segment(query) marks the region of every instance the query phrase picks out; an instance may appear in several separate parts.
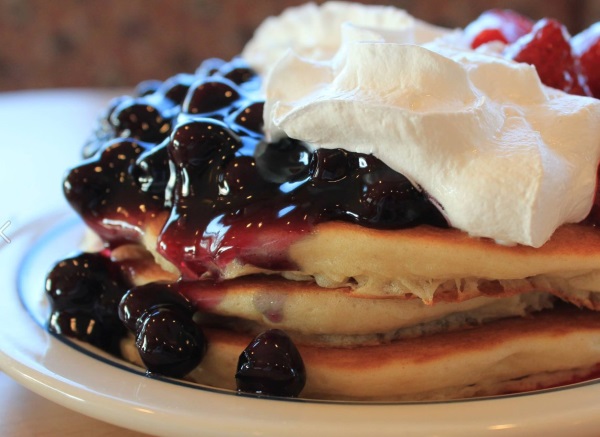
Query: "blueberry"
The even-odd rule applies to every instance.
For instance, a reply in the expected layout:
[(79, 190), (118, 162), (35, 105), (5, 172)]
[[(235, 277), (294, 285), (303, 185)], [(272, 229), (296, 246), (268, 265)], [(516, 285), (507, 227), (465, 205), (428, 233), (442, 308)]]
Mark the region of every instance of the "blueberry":
[(114, 128), (118, 136), (137, 139), (145, 142), (156, 143), (160, 142), (169, 135), (171, 127), (171, 120), (163, 114), (162, 110), (151, 103), (141, 98), (136, 99), (130, 98), (122, 101), (114, 110), (110, 115), (109, 122)]
[(135, 165), (131, 168), (132, 175), (138, 183), (141, 190), (147, 193), (151, 193), (163, 198), (170, 176), (169, 161), (167, 148), (169, 141), (167, 138), (164, 142), (153, 148), (142, 153), (136, 160)]
[(394, 172), (390, 169), (381, 168), (376, 174), (366, 174), (362, 178), (364, 184), (359, 197), (362, 210), (361, 217), (365, 224), (383, 229), (414, 226), (418, 224), (428, 224), (444, 228), (446, 222), (442, 214), (431, 202), (424, 193), (411, 184), (407, 178)]
[(263, 114), (264, 102), (255, 102), (241, 108), (234, 114), (234, 124), (243, 128), (252, 133), (258, 134), (262, 134), (263, 126)]
[(159, 89), (158, 91), (167, 99), (178, 105), (182, 104), (190, 87), (195, 80), (195, 76), (190, 74), (181, 73), (167, 79)]
[(119, 305), (118, 310), (119, 318), (130, 331), (134, 332), (138, 329), (143, 318), (149, 313), (156, 309), (166, 307), (175, 308), (183, 314), (187, 314), (190, 319), (192, 318), (194, 311), (192, 304), (183, 296), (178, 291), (179, 287), (177, 283), (155, 282), (131, 288), (123, 297)]
[(216, 74), (221, 76), (231, 81), (244, 90), (255, 91), (260, 89), (260, 78), (256, 72), (250, 68), (250, 66), (242, 58), (238, 57), (231, 60), (231, 61), (220, 66)]
[(194, 176), (201, 176), (200, 168), (205, 168), (210, 165), (216, 166), (228, 160), (242, 145), (239, 137), (224, 124), (216, 120), (208, 119), (203, 119), (178, 125), (172, 135), (169, 147), (169, 157), (178, 168), (194, 168)]
[(116, 341), (124, 335), (125, 331), (117, 316), (118, 304), (124, 294), (129, 287), (128, 281), (119, 266), (101, 254), (95, 253), (81, 253), (57, 263), (48, 275), (46, 281), (46, 292), (50, 302), (52, 314), (49, 323), (49, 331), (79, 339), (114, 352), (119, 351)]
[(199, 364), (206, 352), (206, 340), (201, 330), (193, 320), (194, 308), (190, 302), (179, 293), (179, 283), (170, 283), (156, 282), (132, 288), (124, 295), (118, 307), (119, 318), (128, 329), (136, 334), (136, 344), (141, 358), (149, 372), (175, 377), (183, 377)]
[(202, 80), (191, 87), (184, 101), (182, 110), (189, 114), (201, 114), (210, 113), (221, 109), (228, 108), (234, 102), (240, 98), (240, 94), (236, 89), (234, 84), (226, 79), (215, 78), (208, 80)]
[[(74, 209), (84, 216), (89, 225), (105, 240), (117, 243), (128, 241), (137, 241), (141, 236), (139, 231), (142, 227), (143, 212), (152, 212), (164, 208), (164, 195), (144, 191), (135, 178), (135, 164), (140, 155), (151, 148), (151, 144), (129, 139), (116, 139), (107, 143), (102, 151), (70, 171), (65, 179), (63, 187), (66, 198)], [(153, 173), (159, 173), (158, 167)]]
[(136, 343), (141, 359), (149, 372), (179, 378), (184, 376), (196, 367), (200, 363), (206, 352), (206, 340), (203, 333), (188, 314), (173, 307), (168, 306), (154, 309), (143, 317), (142, 322), (138, 328), (136, 338)]
[(226, 63), (219, 67), (219, 73), (224, 77), (230, 80), (238, 85), (242, 85), (249, 82), (253, 81), (258, 78), (257, 73), (249, 67), (249, 66), (243, 59), (238, 57), (231, 60), (230, 62)]
[(297, 397), (304, 387), (306, 380), (306, 374), (304, 364), (300, 353), (287, 334), (277, 329), (273, 329), (264, 332), (256, 337), (241, 354), (238, 361), (237, 372), (235, 376), (237, 385), (237, 390), (241, 392), (278, 396)]
[(329, 182), (338, 182), (351, 175), (356, 168), (356, 154), (351, 153), (342, 149), (320, 149), (315, 152), (314, 159), (312, 160), (311, 171), (312, 179), (316, 181)]
[(268, 181), (281, 184), (287, 182), (294, 182), (299, 181), (308, 177), (310, 158), (310, 152), (302, 142), (295, 140), (286, 137), (275, 143), (270, 143), (262, 142), (257, 145), (255, 155), (256, 165), (261, 176)]

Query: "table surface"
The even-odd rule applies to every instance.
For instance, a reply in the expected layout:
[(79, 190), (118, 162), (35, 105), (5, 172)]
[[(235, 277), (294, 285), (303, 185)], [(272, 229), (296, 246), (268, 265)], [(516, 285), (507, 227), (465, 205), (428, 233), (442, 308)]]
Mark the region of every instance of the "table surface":
[(108, 424), (67, 409), (34, 393), (15, 382), (4, 373), (0, 372), (0, 428), (2, 437), (11, 437), (34, 436), (38, 437), (53, 436), (72, 436), (101, 437), (105, 436), (140, 437), (145, 435)]

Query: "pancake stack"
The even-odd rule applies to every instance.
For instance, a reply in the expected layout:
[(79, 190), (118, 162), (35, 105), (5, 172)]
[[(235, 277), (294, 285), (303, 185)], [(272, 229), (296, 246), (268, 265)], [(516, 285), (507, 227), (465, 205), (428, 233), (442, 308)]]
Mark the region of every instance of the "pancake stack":
[[(284, 339), (296, 390), (287, 395), (313, 399), (390, 401), (444, 400), (529, 391), (589, 379), (599, 374), (600, 354), (600, 238), (594, 212), (582, 223), (561, 225), (544, 246), (505, 245), (452, 228), (441, 208), (418, 186), (373, 156), (340, 149), (320, 149), (293, 138), (272, 139), (264, 137), (262, 80), (240, 57), (228, 62), (214, 59), (204, 62), (195, 73), (140, 84), (134, 94), (112, 101), (84, 150), (84, 161), (68, 173), (63, 187), (68, 201), (91, 229), (83, 246), (87, 253), (58, 263), (45, 284), (52, 304), (50, 331), (88, 341), (148, 369), (150, 373), (180, 378), (210, 386), (265, 395), (278, 394), (239, 383), (244, 360), (274, 335)], [(278, 373), (277, 364), (259, 369), (264, 380)]]
[[(494, 395), (534, 390), (582, 380), (597, 374), (600, 357), (600, 318), (597, 314), (598, 298), (594, 285), (600, 258), (600, 234), (591, 226), (571, 225), (560, 228), (551, 241), (540, 249), (501, 246), (489, 240), (471, 238), (460, 231), (423, 226), (401, 231), (382, 231), (334, 221), (320, 226), (288, 249), (300, 270), (282, 272), (264, 271), (257, 273), (255, 267), (234, 265), (225, 268), (226, 279), (189, 282), (184, 293), (197, 308), (198, 321), (206, 327), (208, 350), (200, 365), (184, 378), (211, 386), (235, 389), (238, 357), (254, 336), (268, 329), (283, 329), (297, 345), (306, 367), (307, 377), (302, 397), (321, 399), (366, 400), (435, 400)], [(173, 280), (178, 276), (161, 269), (149, 252), (124, 246), (112, 253), (115, 260), (127, 267), (135, 284)], [(124, 357), (143, 366), (131, 336), (121, 344)]]

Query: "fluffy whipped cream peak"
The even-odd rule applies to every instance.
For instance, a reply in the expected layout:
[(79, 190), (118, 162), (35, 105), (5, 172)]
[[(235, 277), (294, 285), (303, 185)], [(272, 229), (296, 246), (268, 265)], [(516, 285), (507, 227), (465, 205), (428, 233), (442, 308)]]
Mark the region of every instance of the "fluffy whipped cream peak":
[(280, 16), (267, 18), (258, 28), (253, 37), (244, 48), (242, 56), (255, 70), (264, 75), (268, 73), (269, 69), (289, 50), (294, 51), (297, 55), (317, 61), (331, 59), (341, 46), (343, 40), (368, 41), (387, 41), (420, 44), (450, 33), (448, 29), (437, 27), (416, 19), (404, 11), (390, 6), (368, 6), (357, 3), (330, 1), (319, 6), (312, 3), (286, 9)]
[[(337, 33), (331, 28), (326, 33), (340, 35), (335, 44), (324, 43), (325, 49), (316, 57), (318, 50), (311, 46), (308, 55), (302, 42), (299, 49), (282, 50), (266, 79), (265, 130), (270, 140), (285, 136), (302, 140), (317, 148), (338, 148), (374, 155), (422, 189), (438, 204), (452, 226), (477, 237), (491, 238), (504, 244), (543, 245), (561, 224), (582, 221), (590, 211), (595, 193), (597, 164), (600, 156), (600, 100), (570, 95), (542, 85), (533, 67), (503, 59), (496, 55), (458, 47), (456, 35), (419, 39), (414, 37), (419, 24), (402, 12), (397, 12), (405, 23), (404, 36), (393, 39), (371, 26), (365, 31), (355, 32), (345, 19), (323, 18), (327, 6), (322, 6), (321, 21), (313, 17), (318, 29), (304, 29), (317, 39), (325, 30), (319, 28), (327, 22), (343, 23)], [(298, 31), (289, 23), (291, 37)], [(335, 3), (330, 8), (342, 8), (343, 4)], [(278, 28), (277, 21), (268, 26)]]

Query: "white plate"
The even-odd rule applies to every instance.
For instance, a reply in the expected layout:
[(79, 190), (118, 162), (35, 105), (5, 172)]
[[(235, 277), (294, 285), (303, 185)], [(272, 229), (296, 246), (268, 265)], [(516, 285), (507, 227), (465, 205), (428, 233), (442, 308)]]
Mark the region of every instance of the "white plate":
[[(0, 241), (0, 369), (31, 390), (71, 409), (120, 426), (156, 435), (271, 436), (363, 436), (422, 435), (479, 436), (487, 432), (501, 432), (505, 436), (597, 435), (600, 428), (600, 383), (592, 382), (531, 394), (488, 399), (437, 403), (371, 404), (334, 403), (287, 400), (259, 399), (167, 380), (150, 379), (137, 369), (85, 345), (50, 335), (43, 327), (47, 311), (43, 297), (44, 276), (53, 263), (76, 248), (83, 228), (73, 214), (63, 209), (56, 213), (49, 213), (22, 225), (9, 228), (10, 244)], [(35, 183), (35, 197), (45, 199), (61, 189), (53, 184)], [(8, 180), (23, 180), (22, 168), (15, 166), (6, 168)], [(10, 213), (19, 218), (26, 216), (13, 203)], [(32, 197), (22, 197), (20, 201), (24, 206)], [(4, 102), (0, 97), (0, 117)]]

